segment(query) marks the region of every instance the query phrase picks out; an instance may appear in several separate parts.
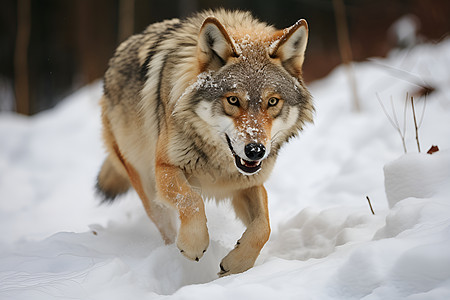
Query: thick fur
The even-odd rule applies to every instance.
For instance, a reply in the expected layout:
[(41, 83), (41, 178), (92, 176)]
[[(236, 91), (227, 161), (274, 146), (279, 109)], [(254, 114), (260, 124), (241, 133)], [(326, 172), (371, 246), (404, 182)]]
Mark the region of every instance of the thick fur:
[(211, 197), (218, 199), (230, 198), (237, 215), (247, 227), (234, 249), (221, 261), (219, 275), (238, 273), (251, 268), (270, 235), (267, 196), (263, 184), (270, 174), (281, 145), (301, 131), (305, 123), (312, 121), (313, 107), (311, 97), (302, 80), (302, 67), (308, 32), (306, 21), (301, 20), (289, 28), (278, 30), (255, 19), (247, 12), (218, 10), (203, 12), (184, 20), (174, 19), (151, 25), (142, 33), (133, 36), (119, 46), (104, 77), (104, 94), (101, 101), (102, 109), (103, 135), (108, 155), (99, 173), (97, 186), (104, 199), (108, 201), (125, 192), (132, 186), (140, 197), (148, 215), (154, 221), (166, 243), (176, 242), (179, 249), (188, 258), (199, 261), (209, 244), (209, 240), (203, 199)]

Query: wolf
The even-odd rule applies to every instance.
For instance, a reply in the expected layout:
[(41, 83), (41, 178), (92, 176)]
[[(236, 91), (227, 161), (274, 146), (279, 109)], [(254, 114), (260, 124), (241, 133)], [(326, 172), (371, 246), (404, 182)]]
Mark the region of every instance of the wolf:
[(249, 12), (220, 10), (203, 11), (183, 20), (173, 19), (150, 25), (141, 33), (132, 36), (118, 47), (104, 76), (104, 92), (101, 99), (103, 138), (107, 153), (97, 179), (97, 189), (105, 202), (111, 202), (132, 187), (137, 192), (149, 217), (155, 224), (166, 244), (175, 243), (183, 255), (198, 262), (210, 245), (203, 199), (230, 200), (237, 216), (247, 228), (232, 250), (221, 260), (219, 276), (244, 272), (253, 266), (270, 234), (267, 193), (263, 185), (272, 170), (281, 146), (291, 138), (299, 134), (307, 123), (311, 122), (314, 110), (312, 98), (303, 81), (302, 68), (308, 35), (307, 22), (302, 19), (286, 29), (279, 30), (255, 18)]

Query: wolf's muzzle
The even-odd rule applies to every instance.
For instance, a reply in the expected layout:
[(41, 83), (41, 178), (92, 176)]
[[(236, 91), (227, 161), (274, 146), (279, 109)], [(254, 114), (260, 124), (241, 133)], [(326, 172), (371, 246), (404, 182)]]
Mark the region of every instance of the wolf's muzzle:
[(265, 149), (264, 145), (256, 143), (251, 143), (246, 145), (244, 149), (245, 154), (249, 160), (244, 159), (237, 155), (232, 146), (230, 138), (226, 134), (226, 139), (229, 147), (234, 157), (236, 166), (240, 172), (246, 175), (251, 175), (257, 173), (261, 168), (261, 163), (262, 163), (261, 159), (264, 157), (266, 149)]

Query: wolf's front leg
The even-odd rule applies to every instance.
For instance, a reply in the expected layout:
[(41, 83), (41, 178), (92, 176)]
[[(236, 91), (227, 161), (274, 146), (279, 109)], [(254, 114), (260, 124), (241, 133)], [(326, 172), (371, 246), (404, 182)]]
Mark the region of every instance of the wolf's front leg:
[(209, 236), (206, 224), (206, 218), (204, 204), (202, 198), (197, 193), (192, 190), (183, 173), (179, 168), (160, 161), (159, 163), (157, 162), (155, 170), (158, 193), (160, 198), (178, 211), (179, 217), (181, 222), (177, 237), (177, 245), (183, 255), (190, 259), (198, 261), (203, 255), (209, 244)]
[(267, 196), (265, 188), (261, 185), (241, 191), (234, 196), (233, 201), (233, 205), (237, 215), (244, 223), (248, 227), (235, 247), (222, 261), (220, 265), (221, 270), (218, 275), (223, 276), (231, 274), (244, 272), (253, 266), (262, 248), (268, 240), (270, 233), (270, 228), (268, 211)]

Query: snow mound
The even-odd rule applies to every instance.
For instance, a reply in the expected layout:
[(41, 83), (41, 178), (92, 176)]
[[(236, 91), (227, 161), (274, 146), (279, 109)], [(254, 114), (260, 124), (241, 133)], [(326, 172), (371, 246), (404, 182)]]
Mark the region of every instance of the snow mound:
[(450, 182), (450, 151), (439, 151), (432, 155), (417, 153), (413, 153), (405, 155), (396, 160), (385, 165), (384, 170), (386, 195), (391, 208), (399, 201), (409, 197), (422, 198), (428, 198), (432, 196), (444, 186)]

